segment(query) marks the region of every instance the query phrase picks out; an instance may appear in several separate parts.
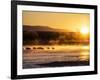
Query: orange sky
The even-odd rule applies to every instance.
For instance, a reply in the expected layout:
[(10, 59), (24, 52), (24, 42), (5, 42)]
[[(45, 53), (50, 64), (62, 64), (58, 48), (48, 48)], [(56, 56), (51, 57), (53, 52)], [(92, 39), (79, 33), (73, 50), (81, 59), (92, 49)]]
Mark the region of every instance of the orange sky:
[(22, 15), (23, 14), (22, 18), (23, 24), (24, 25), (33, 25), (33, 26), (37, 25), (35, 26), (39, 25), (44, 26), (48, 26), (53, 28), (62, 29), (73, 31), (81, 31), (79, 30), (83, 27), (88, 27), (89, 29), (90, 23), (90, 15), (89, 14), (85, 14), (73, 13), (64, 13), (56, 12), (58, 13), (50, 12), (38, 12), (32, 11), (34, 12), (30, 11), (23, 11)]

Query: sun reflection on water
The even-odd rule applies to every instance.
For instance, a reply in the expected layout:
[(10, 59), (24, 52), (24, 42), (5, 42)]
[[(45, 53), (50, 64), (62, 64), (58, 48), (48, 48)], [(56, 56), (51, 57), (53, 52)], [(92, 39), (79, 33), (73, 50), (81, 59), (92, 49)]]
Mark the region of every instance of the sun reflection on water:
[(85, 60), (86, 61), (90, 60), (89, 59), (89, 51), (83, 51), (85, 52), (80, 52), (80, 60), (83, 61)]

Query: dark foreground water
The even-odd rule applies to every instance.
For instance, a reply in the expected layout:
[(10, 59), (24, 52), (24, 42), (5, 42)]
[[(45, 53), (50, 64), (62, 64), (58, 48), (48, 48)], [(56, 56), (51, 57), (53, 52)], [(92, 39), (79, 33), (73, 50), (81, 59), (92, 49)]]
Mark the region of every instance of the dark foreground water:
[[(74, 45), (58, 46), (41, 46), (43, 45), (32, 46), (26, 45), (28, 46), (23, 46), (23, 67), (24, 69), (29, 68), (36, 68), (51, 67), (56, 67), (71, 66), (82, 66), (89, 65), (89, 48), (88, 44), (87, 46), (78, 45)], [(26, 49), (27, 48), (29, 49)]]

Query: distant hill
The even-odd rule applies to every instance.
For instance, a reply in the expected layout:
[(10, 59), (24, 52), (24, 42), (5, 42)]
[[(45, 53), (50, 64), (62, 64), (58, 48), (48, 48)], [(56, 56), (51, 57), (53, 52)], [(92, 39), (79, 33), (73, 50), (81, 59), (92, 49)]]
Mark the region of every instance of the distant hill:
[(67, 30), (59, 29), (51, 28), (48, 26), (35, 26), (23, 25), (23, 30), (26, 31), (43, 31), (56, 32), (69, 32)]

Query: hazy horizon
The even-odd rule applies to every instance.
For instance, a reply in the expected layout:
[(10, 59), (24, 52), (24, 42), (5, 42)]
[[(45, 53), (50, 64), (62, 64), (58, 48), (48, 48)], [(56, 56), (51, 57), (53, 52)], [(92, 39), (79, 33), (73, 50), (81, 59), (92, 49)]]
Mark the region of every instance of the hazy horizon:
[(63, 13), (59, 12), (54, 13), (56, 12), (46, 12), (40, 11), (42, 12), (30, 11), (23, 11), (22, 16), (23, 14), (22, 19), (23, 19), (22, 22), (23, 20), (23, 25), (38, 26), (47, 26), (54, 29), (62, 29), (72, 31), (76, 31), (74, 32), (80, 31), (82, 27), (87, 27), (89, 30), (90, 24), (90, 15), (86, 13), (82, 14), (83, 13), (78, 14), (80, 13), (67, 13), (61, 12)]

